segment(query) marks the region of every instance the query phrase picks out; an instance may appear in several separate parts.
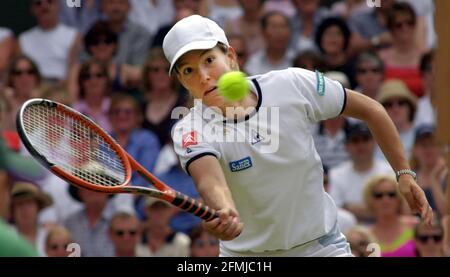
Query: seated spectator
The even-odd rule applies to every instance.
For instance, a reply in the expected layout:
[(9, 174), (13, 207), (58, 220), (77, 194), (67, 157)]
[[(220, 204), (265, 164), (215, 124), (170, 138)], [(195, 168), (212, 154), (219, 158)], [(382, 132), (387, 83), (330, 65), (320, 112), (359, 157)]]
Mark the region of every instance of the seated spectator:
[(345, 232), (344, 232), (351, 249), (352, 253), (355, 257), (367, 257), (371, 254), (368, 248), (370, 244), (376, 242), (374, 237), (368, 228), (362, 225), (357, 225), (352, 227)]
[(118, 37), (119, 44), (115, 59), (118, 64), (127, 64), (139, 67), (143, 64), (145, 57), (150, 46), (151, 37), (144, 27), (141, 26), (132, 22), (128, 19), (128, 15), (131, 8), (130, 4), (130, 0), (102, 0), (101, 6), (102, 12), (106, 15), (107, 21), (112, 31), (116, 33)]
[(227, 35), (227, 36), (230, 46), (235, 50), (238, 62), (239, 68), (240, 68), (242, 72), (246, 66), (249, 56), (249, 51), (247, 50), (247, 46), (245, 38), (242, 35), (236, 34)]
[(79, 100), (72, 106), (78, 111), (89, 117), (108, 132), (111, 131), (111, 125), (109, 121), (108, 114), (110, 103), (111, 83), (106, 66), (103, 64), (95, 60), (90, 60), (82, 64), (78, 77), (78, 85), (80, 89)]
[(48, 195), (44, 193), (34, 184), (26, 182), (15, 182), (13, 186), (11, 194), (11, 209), (12, 219), (18, 233), (28, 240), (31, 244), (35, 246), (40, 256), (45, 256), (44, 249), (45, 245), (46, 229), (38, 225), (38, 216), (40, 211), (52, 204), (52, 199)]
[(58, 0), (62, 3), (60, 6), (60, 18), (62, 23), (66, 25), (74, 28), (78, 30), (81, 34), (85, 34), (94, 23), (101, 17), (100, 6), (102, 0), (84, 0), (79, 3), (83, 3), (78, 7), (74, 7), (66, 4), (68, 0)]
[[(242, 9), (237, 0), (208, 0), (204, 2), (208, 12), (207, 17), (211, 19), (217, 23), (217, 24), (223, 28), (225, 25), (225, 23), (231, 20), (237, 20), (243, 13)], [(252, 2), (251, 0), (246, 2)]]
[(8, 69), (8, 76), (6, 86), (0, 97), (2, 98), (6, 105), (5, 110), (5, 119), (3, 122), (3, 131), (9, 145), (11, 145), (14, 150), (19, 151), (20, 143), (15, 124), (17, 113), (24, 102), (32, 98), (41, 97), (41, 76), (36, 64), (27, 56), (20, 55), (13, 59)]
[(295, 55), (295, 51), (289, 48), (289, 44), (292, 32), (289, 19), (283, 14), (279, 12), (271, 12), (262, 17), (261, 24), (265, 45), (264, 49), (251, 55), (245, 69), (244, 70), (251, 75), (266, 73), (272, 70), (281, 70), (292, 66), (292, 62)]
[(68, 248), (69, 244), (73, 243), (73, 239), (71, 234), (69, 230), (62, 226), (54, 225), (48, 231), (45, 243), (45, 252), (47, 257), (68, 257), (71, 253)]
[(307, 50), (317, 50), (314, 40), (319, 25), (325, 18), (329, 16), (329, 11), (324, 7), (320, 6), (320, 0), (291, 0), (292, 3), (296, 10), (296, 14), (292, 18), (292, 48), (296, 49), (296, 51), (301, 52)]
[(330, 17), (323, 20), (317, 28), (315, 38), (315, 42), (323, 57), (324, 65), (324, 71), (337, 71), (345, 73), (349, 80), (351, 88), (355, 88), (355, 72), (354, 59), (349, 59), (348, 52), (348, 48), (350, 43), (351, 35), (349, 28), (344, 20), (338, 17)]
[(299, 52), (297, 56), (294, 58), (293, 65), (295, 67), (303, 68), (312, 71), (323, 71), (325, 67), (324, 66), (324, 62), (322, 58), (317, 52), (311, 50), (307, 50), (305, 51)]
[(61, 84), (67, 79), (68, 71), (75, 61), (81, 46), (81, 36), (76, 29), (65, 25), (61, 23), (59, 18), (60, 0), (33, 0), (31, 4), (31, 11), (37, 21), (37, 26), (23, 33), (19, 37), (19, 45), (22, 52), (36, 62), (44, 80), (53, 84), (56, 82)]
[(246, 51), (249, 53), (255, 53), (264, 49), (265, 47), (265, 42), (262, 31), (261, 24), (261, 20), (264, 11), (263, 8), (264, 1), (258, 0), (254, 0), (250, 1), (240, 0), (239, 3), (243, 12), (243, 13), (240, 17), (236, 19), (228, 20), (225, 25), (224, 30), (230, 41), (229, 34), (238, 34), (242, 37), (247, 48)]
[(355, 90), (373, 99), (377, 99), (379, 93), (380, 87), (383, 81), (384, 77), (384, 65), (382, 61), (376, 53), (370, 52), (363, 52), (357, 56), (355, 65), (356, 73), (355, 78), (356, 82), (356, 86)]
[(372, 219), (372, 215), (368, 210), (364, 202), (363, 194), (364, 186), (371, 177), (381, 174), (389, 174), (394, 176), (393, 170), (386, 162), (375, 159), (374, 154), (375, 143), (369, 129), (365, 124), (359, 122), (351, 125), (346, 131), (346, 148), (350, 156), (350, 161), (344, 162), (330, 170), (329, 179), (330, 177), (330, 194), (338, 207), (342, 207), (353, 213), (357, 217), (359, 221), (366, 221)]
[[(337, 210), (337, 223), (340, 230), (343, 233), (348, 232), (346, 231), (350, 229), (356, 225), (357, 221), (356, 217), (350, 212), (342, 208), (338, 207)], [(325, 165), (324, 168), (324, 175), (323, 173), (324, 179), (324, 189), (328, 194), (329, 190), (329, 184), (328, 169)]]
[[(89, 57), (98, 61), (104, 64), (107, 68), (109, 78), (112, 80), (111, 87), (111, 92), (122, 91), (136, 87), (139, 82), (141, 71), (137, 68), (123, 63), (119, 63), (114, 60), (116, 54), (118, 50), (118, 39), (117, 34), (113, 32), (105, 21), (98, 21), (93, 24), (84, 37), (84, 47)], [(79, 92), (80, 88), (77, 82), (81, 64), (75, 63), (70, 69), (67, 87), (70, 94), (73, 99), (77, 99), (79, 96)]]
[(346, 148), (346, 134), (345, 136), (346, 129), (350, 123), (346, 118), (342, 116), (330, 119), (320, 122), (315, 129), (313, 135), (315, 145), (318, 153), (321, 158), (323, 165), (330, 169), (335, 167), (344, 162), (349, 160), (350, 158)]
[(419, 98), (424, 94), (422, 81), (419, 69), (420, 61), (421, 57), (424, 53), (424, 49), (421, 49), (415, 40), (415, 33), (417, 18), (415, 12), (409, 4), (405, 3), (395, 3), (389, 11), (388, 16), (388, 27), (393, 39), (392, 46), (379, 51), (379, 55), (385, 65), (385, 79), (399, 79), (403, 81), (411, 92)]
[(69, 192), (73, 198), (83, 204), (81, 209), (74, 212), (65, 221), (64, 226), (72, 233), (74, 241), (80, 245), (81, 251), (81, 256), (86, 257), (110, 257), (114, 255), (114, 247), (108, 235), (109, 224), (112, 214), (111, 210), (106, 209), (109, 197), (108, 194), (82, 189), (71, 185), (69, 188)]
[(138, 256), (145, 257), (187, 257), (189, 254), (189, 250), (190, 240), (188, 236), (180, 232), (174, 232), (169, 225), (171, 219), (176, 212), (176, 207), (175, 207), (164, 201), (154, 198), (146, 198), (146, 204), (147, 220), (144, 225), (143, 243), (138, 246)]
[(131, 8), (128, 17), (132, 22), (141, 26), (145, 28), (152, 38), (156, 33), (159, 28), (165, 25), (170, 23), (175, 13), (173, 5), (172, 0), (154, 1), (130, 0), (130, 4)]
[[(414, 140), (414, 135), (413, 120), (414, 120), (417, 102), (417, 98), (413, 95), (401, 80), (395, 80), (391, 79), (383, 82), (380, 88), (377, 99), (385, 108), (388, 114), (392, 120), (400, 136), (407, 158), (411, 157), (412, 148)], [(379, 159), (385, 159), (385, 158), (379, 147), (377, 147), (376, 156)]]
[(339, 1), (335, 1), (332, 5), (330, 10), (331, 14), (342, 17), (346, 20), (350, 17), (358, 14), (371, 11), (371, 7), (367, 4), (367, 1), (363, 0), (343, 0)]
[(172, 112), (176, 107), (185, 106), (186, 99), (178, 91), (179, 84), (175, 76), (169, 76), (168, 71), (170, 66), (161, 48), (153, 48), (150, 52), (145, 64), (142, 77), (143, 82), (144, 102), (144, 120), (142, 126), (156, 134), (162, 146), (171, 141), (171, 129), (178, 120), (172, 118)]
[(0, 27), (0, 91), (2, 91), (4, 87), (5, 83), (6, 76), (6, 72), (13, 56), (14, 44), (15, 40), (12, 31), (6, 28), (2, 27)]
[(137, 253), (137, 247), (139, 242), (140, 234), (140, 223), (137, 218), (133, 215), (129, 213), (125, 212), (118, 212), (112, 216), (109, 226), (109, 236), (114, 246), (115, 253), (114, 257), (135, 257)]
[(418, 183), (424, 191), (430, 205), (437, 214), (441, 216), (445, 215), (447, 202), (446, 198), (448, 167), (445, 161), (443, 152), (437, 142), (436, 134), (436, 130), (434, 126), (425, 124), (417, 127), (415, 134), (412, 158), (412, 168), (417, 172)]
[(445, 257), (445, 253), (443, 245), (444, 233), (444, 229), (438, 219), (434, 219), (431, 226), (428, 226), (422, 221), (416, 225), (414, 232), (414, 241), (416, 248), (417, 257)]
[(436, 105), (436, 95), (434, 86), (435, 80), (434, 58), (434, 52), (429, 52), (422, 56), (420, 64), (420, 70), (423, 82), (424, 88), (424, 94), (418, 101), (417, 105), (417, 109), (413, 124), (415, 128), (416, 127), (423, 124), (428, 124), (435, 125), (437, 116)]
[(198, 226), (191, 231), (189, 235), (191, 243), (190, 244), (190, 257), (219, 257), (219, 240), (205, 229), (200, 226)]
[(380, 175), (371, 179), (367, 184), (364, 190), (364, 199), (368, 208), (372, 213), (375, 219), (374, 223), (370, 228), (371, 232), (375, 237), (377, 242), (380, 246), (381, 256), (386, 257), (416, 257), (414, 241), (414, 233), (413, 228), (403, 218), (405, 203), (398, 190), (397, 183), (395, 179), (389, 176)]

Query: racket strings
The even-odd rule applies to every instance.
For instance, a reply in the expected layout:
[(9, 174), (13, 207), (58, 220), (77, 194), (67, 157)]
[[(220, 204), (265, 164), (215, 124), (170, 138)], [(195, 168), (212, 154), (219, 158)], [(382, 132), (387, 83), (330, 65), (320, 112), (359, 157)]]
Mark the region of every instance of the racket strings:
[(104, 186), (117, 186), (124, 183), (126, 176), (126, 171), (122, 160), (115, 150), (98, 134), (94, 131), (83, 121), (69, 114), (52, 107), (34, 105), (29, 107), (24, 111), (23, 118), (23, 125), (27, 136), (30, 142), (35, 149), (50, 162), (56, 165), (65, 171), (74, 175), (85, 181), (95, 185)]

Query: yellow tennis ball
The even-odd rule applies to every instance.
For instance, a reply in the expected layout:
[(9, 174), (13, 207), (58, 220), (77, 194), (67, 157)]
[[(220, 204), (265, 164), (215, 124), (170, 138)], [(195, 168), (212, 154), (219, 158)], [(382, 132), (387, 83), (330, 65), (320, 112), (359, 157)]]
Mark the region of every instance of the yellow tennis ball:
[(232, 102), (234, 101), (238, 101), (244, 98), (248, 94), (249, 90), (249, 85), (247, 81), (246, 76), (243, 72), (239, 71), (232, 71), (222, 75), (218, 81), (218, 89), (220, 94), (227, 100)]

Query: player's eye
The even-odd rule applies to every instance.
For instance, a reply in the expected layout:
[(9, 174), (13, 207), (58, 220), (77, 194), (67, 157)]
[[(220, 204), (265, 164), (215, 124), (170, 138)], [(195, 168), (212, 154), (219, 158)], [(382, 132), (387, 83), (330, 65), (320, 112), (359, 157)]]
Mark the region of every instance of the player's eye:
[(212, 56), (210, 56), (205, 59), (206, 64), (210, 64), (214, 62), (213, 61), (216, 59)]
[(192, 74), (192, 70), (193, 71), (191, 67), (185, 67), (182, 71), (183, 75), (185, 75), (185, 76), (190, 74), (191, 72)]

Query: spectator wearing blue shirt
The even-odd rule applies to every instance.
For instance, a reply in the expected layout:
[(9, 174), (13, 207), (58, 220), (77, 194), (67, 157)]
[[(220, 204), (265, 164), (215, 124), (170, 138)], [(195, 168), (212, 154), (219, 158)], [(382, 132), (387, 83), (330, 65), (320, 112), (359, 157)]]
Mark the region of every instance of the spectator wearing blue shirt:
[[(143, 118), (142, 111), (139, 104), (135, 98), (130, 95), (118, 93), (112, 97), (109, 112), (109, 117), (112, 128), (112, 137), (140, 164), (149, 171), (153, 170), (157, 158), (160, 150), (160, 144), (158, 139), (155, 134), (148, 130), (142, 129), (140, 126)], [(133, 185), (144, 186), (149, 186), (149, 183), (135, 172), (132, 177), (131, 182)], [(136, 204), (140, 202), (141, 197), (138, 197), (135, 202)]]

